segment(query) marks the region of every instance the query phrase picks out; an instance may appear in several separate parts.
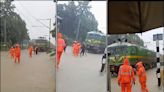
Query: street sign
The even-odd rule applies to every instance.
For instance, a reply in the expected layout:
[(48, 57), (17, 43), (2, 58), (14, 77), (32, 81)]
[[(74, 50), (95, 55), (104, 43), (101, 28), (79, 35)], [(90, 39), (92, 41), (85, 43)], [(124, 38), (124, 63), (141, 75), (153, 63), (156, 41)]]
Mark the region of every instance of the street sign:
[(153, 36), (153, 41), (160, 40), (164, 39), (163, 38), (163, 34), (156, 34), (154, 35)]

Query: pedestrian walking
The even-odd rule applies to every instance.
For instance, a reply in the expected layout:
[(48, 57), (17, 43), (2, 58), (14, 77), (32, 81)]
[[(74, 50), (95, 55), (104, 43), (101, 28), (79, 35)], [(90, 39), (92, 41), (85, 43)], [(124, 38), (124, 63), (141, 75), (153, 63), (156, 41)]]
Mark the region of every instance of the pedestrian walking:
[(74, 41), (72, 48), (73, 50), (73, 54), (76, 58), (78, 56), (79, 50), (78, 52), (79, 48), (79, 45), (77, 41)]
[(74, 41), (72, 45), (72, 51), (74, 56), (76, 56), (76, 48), (75, 50), (76, 46), (76, 43), (78, 42)]
[(14, 50), (15, 50), (13, 46), (12, 46), (9, 51), (11, 58), (14, 59)]
[(19, 64), (20, 63), (21, 51), (20, 45), (18, 44), (15, 45), (14, 57), (14, 61), (16, 64), (17, 60)]
[(68, 43), (67, 45), (67, 40), (65, 38), (65, 43), (64, 52), (66, 52), (66, 50)]
[(36, 45), (35, 49), (35, 53), (37, 56), (38, 52), (38, 47)]
[(81, 49), (80, 56), (84, 56), (84, 53), (86, 56), (86, 51), (85, 53), (86, 49), (86, 47), (84, 43), (83, 42)]
[(65, 44), (65, 42), (63, 38), (62, 39), (62, 34), (58, 32), (57, 37), (57, 68), (58, 70), (61, 59), (62, 54), (64, 50)]
[(100, 70), (101, 74), (104, 70), (106, 63), (106, 54), (103, 54), (101, 62), (102, 65)]
[(147, 78), (145, 69), (142, 62), (141, 61), (136, 64), (137, 68), (137, 74), (139, 78), (139, 82), (141, 86), (141, 92), (149, 92), (147, 88), (146, 81), (147, 83)]
[(132, 88), (132, 83), (136, 84), (135, 83), (135, 80), (133, 68), (129, 65), (129, 61), (127, 57), (126, 57), (123, 62), (123, 65), (120, 66), (118, 76), (118, 85), (121, 86), (121, 92), (131, 92)]
[(80, 42), (78, 42), (77, 45), (76, 56), (78, 56), (80, 54), (81, 46)]
[(28, 49), (29, 57), (32, 58), (32, 55), (33, 47), (31, 46), (30, 45)]

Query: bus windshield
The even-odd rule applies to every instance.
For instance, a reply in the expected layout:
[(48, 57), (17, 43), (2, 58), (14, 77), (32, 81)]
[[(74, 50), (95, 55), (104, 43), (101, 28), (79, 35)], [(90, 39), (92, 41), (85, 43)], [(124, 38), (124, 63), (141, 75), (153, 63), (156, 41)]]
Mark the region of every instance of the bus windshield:
[(87, 39), (92, 39), (101, 40), (103, 36), (96, 34), (88, 34), (87, 37)]

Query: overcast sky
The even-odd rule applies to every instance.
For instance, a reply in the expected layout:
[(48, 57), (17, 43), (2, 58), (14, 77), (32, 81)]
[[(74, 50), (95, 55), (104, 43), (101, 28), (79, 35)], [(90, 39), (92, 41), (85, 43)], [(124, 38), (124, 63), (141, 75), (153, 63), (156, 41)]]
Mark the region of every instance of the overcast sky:
[[(55, 7), (55, 3), (52, 1), (14, 1), (13, 3), (16, 7), (15, 11), (19, 14), (20, 14), (21, 18), (26, 21), (27, 27), (27, 28), (29, 31), (30, 38), (33, 39), (37, 38), (40, 36), (44, 36), (48, 38), (49, 37), (45, 35), (48, 35), (49, 30), (45, 27), (31, 27), (34, 26), (44, 26), (35, 19), (44, 19), (51, 18), (52, 20), (51, 25), (51, 29), (53, 29), (53, 24), (55, 20), (55, 11), (56, 11)], [(102, 32), (106, 34), (107, 32), (106, 27), (107, 23), (106, 12), (106, 2), (104, 1), (91, 1), (90, 4), (92, 8), (91, 7), (91, 11), (95, 16), (95, 17), (98, 22), (98, 29), (102, 31)], [(159, 29), (151, 30), (152, 31), (142, 33), (142, 35), (140, 34), (138, 34), (144, 41), (148, 48), (149, 49), (156, 51), (156, 45), (154, 41), (153, 43), (153, 34), (159, 33), (163, 33), (163, 28), (157, 28)], [(39, 21), (45, 24), (45, 25), (49, 26), (49, 22), (46, 20), (41, 20)], [(163, 53), (162, 49), (163, 47), (163, 41), (160, 41), (160, 52)], [(57, 3), (69, 3), (67, 2), (57, 1), (59, 2)], [(55, 43), (53, 42), (55, 41), (52, 37), (51, 40), (51, 42)]]
[[(15, 12), (17, 12), (26, 23), (26, 26), (29, 32), (29, 35), (31, 39), (35, 39), (41, 36), (46, 38), (47, 40), (49, 37), (49, 29), (44, 26), (50, 27), (49, 26), (49, 20), (37, 20), (40, 19), (50, 19), (51, 17), (51, 29), (55, 28), (54, 27), (53, 24), (55, 20), (55, 3), (52, 1), (14, 1), (13, 4), (14, 4), (16, 8), (15, 7)], [(51, 42), (54, 43), (55, 43), (55, 39), (51, 37)]]

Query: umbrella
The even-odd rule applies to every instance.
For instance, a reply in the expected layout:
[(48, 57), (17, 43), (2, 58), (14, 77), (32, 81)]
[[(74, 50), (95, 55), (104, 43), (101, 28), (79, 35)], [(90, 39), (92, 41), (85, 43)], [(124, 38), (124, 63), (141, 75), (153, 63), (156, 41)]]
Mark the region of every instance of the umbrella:
[(155, 28), (162, 27), (164, 26), (164, 1), (118, 1), (109, 1), (108, 4), (108, 34), (117, 34), (134, 33), (139, 33), (147, 31)]

